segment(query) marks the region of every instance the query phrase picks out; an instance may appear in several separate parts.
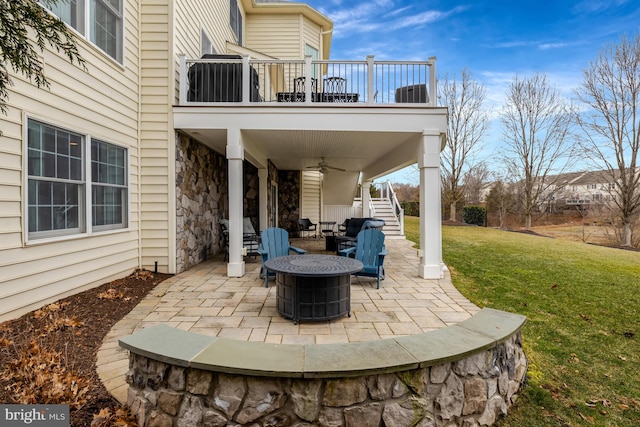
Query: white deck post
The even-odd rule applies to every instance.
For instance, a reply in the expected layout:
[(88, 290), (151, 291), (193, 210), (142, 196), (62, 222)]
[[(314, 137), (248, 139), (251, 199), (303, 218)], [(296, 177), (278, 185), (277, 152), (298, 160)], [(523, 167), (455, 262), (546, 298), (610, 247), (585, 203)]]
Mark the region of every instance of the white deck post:
[(424, 130), (423, 139), (418, 165), (420, 173), (420, 245), (418, 274), (421, 278), (430, 279), (438, 279), (443, 277), (442, 247), (441, 216), (440, 171), (440, 158), (441, 136), (439, 130)]
[(250, 58), (248, 55), (242, 56), (242, 104), (250, 104), (250, 95), (251, 91), (250, 87), (252, 78), (250, 71)]
[(179, 70), (180, 74), (179, 85), (179, 105), (183, 106), (187, 104), (188, 78), (188, 71), (186, 58), (186, 54), (179, 54)]
[(312, 97), (312, 80), (313, 76), (312, 61), (312, 57), (309, 55), (305, 55), (305, 74), (304, 72), (305, 81), (304, 79), (305, 84), (304, 88), (305, 94), (305, 104), (311, 104), (313, 100)]
[(374, 56), (369, 54), (366, 58), (367, 66), (367, 100), (368, 104), (375, 104), (374, 81), (374, 72), (375, 74), (374, 65)]
[(229, 128), (227, 131), (227, 138), (226, 155), (228, 163), (228, 181), (229, 215), (229, 258), (227, 266), (227, 275), (230, 277), (242, 277), (245, 272), (245, 266), (243, 254), (243, 167), (244, 151), (241, 138), (240, 130), (237, 128)]

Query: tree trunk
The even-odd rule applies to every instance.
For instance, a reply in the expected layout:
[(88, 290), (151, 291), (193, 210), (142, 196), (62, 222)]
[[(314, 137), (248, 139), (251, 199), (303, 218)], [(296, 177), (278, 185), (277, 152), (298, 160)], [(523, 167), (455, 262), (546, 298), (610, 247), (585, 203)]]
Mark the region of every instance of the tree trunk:
[(630, 247), (631, 245), (632, 232), (631, 225), (628, 221), (623, 221), (622, 233), (621, 238), (621, 245)]
[(530, 229), (531, 231), (532, 223), (532, 215), (529, 213), (527, 213), (525, 217), (525, 229), (529, 231)]
[(456, 221), (456, 205), (455, 203), (451, 203), (450, 206), (450, 213), (449, 220), (454, 221)]

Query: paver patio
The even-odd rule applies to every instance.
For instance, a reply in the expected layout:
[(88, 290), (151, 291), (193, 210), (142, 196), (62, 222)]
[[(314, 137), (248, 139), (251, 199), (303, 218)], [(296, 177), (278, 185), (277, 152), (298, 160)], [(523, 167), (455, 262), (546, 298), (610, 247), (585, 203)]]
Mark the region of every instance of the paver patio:
[[(268, 288), (264, 288), (264, 280), (259, 278), (260, 259), (246, 258), (246, 275), (240, 278), (226, 277), (226, 264), (220, 256), (196, 266), (161, 283), (123, 319), (114, 326), (105, 339), (97, 355), (98, 374), (108, 390), (121, 402), (126, 402), (127, 389), (125, 374), (128, 368), (128, 352), (118, 346), (118, 339), (146, 327), (160, 323), (201, 334), (250, 341), (283, 344), (323, 344), (378, 340), (393, 337), (418, 334), (461, 322), (481, 310), (462, 296), (452, 284), (448, 273), (440, 280), (421, 279), (417, 275), (418, 263), (417, 252), (412, 242), (402, 239), (387, 239), (386, 243), (389, 253), (385, 260), (386, 277), (377, 290), (375, 278), (352, 277), (351, 296), (351, 316), (320, 322), (302, 322), (297, 325), (279, 315), (276, 309), (276, 283)], [(292, 239), (292, 244), (315, 252), (324, 252), (324, 239)]]

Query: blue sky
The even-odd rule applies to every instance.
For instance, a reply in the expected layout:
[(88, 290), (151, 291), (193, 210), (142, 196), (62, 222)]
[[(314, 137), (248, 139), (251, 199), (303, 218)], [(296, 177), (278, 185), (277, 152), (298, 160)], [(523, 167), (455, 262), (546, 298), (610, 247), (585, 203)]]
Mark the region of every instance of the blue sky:
[[(301, 0), (335, 21), (331, 55), (332, 59), (363, 59), (372, 53), (378, 59), (409, 60), (425, 60), (432, 55), (437, 57), (437, 74), (441, 79), (446, 73), (457, 76), (465, 66), (487, 89), (487, 105), (495, 109), (500, 108), (506, 88), (516, 74), (522, 77), (537, 72), (545, 72), (550, 82), (570, 99), (572, 89), (580, 84), (582, 72), (605, 45), (618, 42), (622, 34), (635, 35), (640, 29), (640, 0), (510, 0), (468, 0)], [(501, 136), (499, 124), (494, 120), (481, 157), (491, 158)]]

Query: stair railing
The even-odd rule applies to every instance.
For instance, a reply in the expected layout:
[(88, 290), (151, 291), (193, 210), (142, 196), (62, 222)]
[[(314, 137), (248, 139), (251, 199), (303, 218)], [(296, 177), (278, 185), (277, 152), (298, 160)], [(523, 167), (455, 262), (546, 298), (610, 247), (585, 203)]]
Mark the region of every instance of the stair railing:
[(390, 181), (388, 181), (379, 184), (375, 183), (374, 184), (379, 192), (379, 196), (376, 200), (388, 200), (393, 210), (394, 215), (396, 218), (400, 226), (400, 234), (404, 236), (404, 210), (401, 206), (398, 200), (395, 192)]

